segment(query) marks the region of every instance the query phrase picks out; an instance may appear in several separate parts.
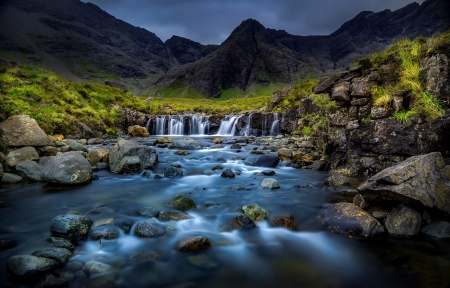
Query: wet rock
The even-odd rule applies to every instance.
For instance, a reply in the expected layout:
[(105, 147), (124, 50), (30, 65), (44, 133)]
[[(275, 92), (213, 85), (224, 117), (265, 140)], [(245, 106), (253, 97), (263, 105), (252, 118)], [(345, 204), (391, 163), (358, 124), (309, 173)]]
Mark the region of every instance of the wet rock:
[(174, 142), (172, 138), (173, 137), (167, 136), (163, 137), (161, 137), (156, 140), (155, 139), (154, 145), (161, 144), (165, 144), (172, 143)]
[(218, 206), (220, 205), (215, 202), (211, 201), (208, 201), (203, 204), (207, 207)]
[(0, 123), (0, 135), (5, 136), (8, 140), (8, 145), (11, 147), (32, 146), (36, 147), (43, 146), (51, 146), (52, 142), (42, 129), (39, 126), (35, 120), (31, 118), (27, 115), (18, 115), (9, 117), (6, 121)]
[(371, 119), (374, 120), (379, 119), (386, 118), (390, 117), (393, 113), (393, 110), (390, 108), (376, 107), (372, 107), (371, 112)]
[(8, 240), (0, 240), (0, 251), (3, 251), (14, 247), (14, 245), (12, 241)]
[(365, 207), (366, 209), (369, 205), (370, 204), (366, 202), (364, 198), (361, 194), (357, 194), (353, 199), (353, 204), (354, 204), (364, 209)]
[(22, 162), (21, 162), (16, 166), (16, 170), (21, 177), (30, 179), (34, 181), (42, 181), (41, 174), (41, 173), (43, 166), (33, 161), (27, 160)]
[(70, 241), (67, 239), (59, 237), (49, 237), (51, 238), (47, 238), (46, 241), (51, 244), (51, 245), (59, 248), (63, 248), (73, 251), (74, 247), (74, 244)]
[(39, 156), (35, 148), (33, 147), (24, 147), (19, 149), (11, 151), (7, 154), (4, 160), (4, 164), (8, 167), (14, 167), (20, 163), (27, 160), (33, 161), (35, 160), (39, 160)]
[(53, 248), (49, 248), (40, 250), (35, 252), (31, 254), (32, 256), (48, 258), (48, 259), (52, 259), (58, 262), (60, 264), (58, 265), (63, 265), (67, 263), (73, 255), (71, 251), (65, 248), (59, 248), (55, 247)]
[(359, 207), (351, 203), (339, 203), (328, 206), (325, 210), (323, 222), (327, 229), (334, 233), (346, 234), (352, 236), (370, 237), (384, 232), (383, 226), (373, 217), (370, 214)]
[(151, 172), (149, 171), (144, 171), (141, 175), (141, 177), (145, 178), (150, 179), (151, 175)]
[(275, 189), (281, 188), (277, 180), (272, 178), (266, 178), (262, 180), (261, 186), (262, 188)]
[(114, 269), (112, 266), (107, 264), (95, 261), (90, 261), (85, 263), (85, 266), (91, 274), (99, 274), (113, 271)]
[(422, 222), (422, 218), (420, 214), (415, 210), (409, 207), (401, 205), (392, 210), (388, 215), (385, 223), (386, 229), (391, 236), (402, 237), (408, 237), (416, 235), (420, 230)]
[(129, 221), (124, 219), (117, 219), (114, 223), (115, 226), (119, 228), (126, 234), (128, 234), (130, 232), (132, 225), (133, 224)]
[(385, 201), (416, 205), (419, 203), (427, 207), (435, 207), (449, 214), (450, 214), (450, 176), (450, 171), (449, 166), (445, 166), (445, 163), (441, 154), (437, 152), (429, 154), (414, 156), (394, 166), (388, 168), (371, 177), (368, 180), (358, 187), (358, 189), (365, 199), (370, 203), (387, 202)]
[(104, 141), (100, 138), (92, 138), (87, 140), (87, 144), (90, 145), (102, 144), (103, 142)]
[(214, 262), (209, 259), (206, 255), (202, 254), (198, 255), (194, 255), (187, 258), (189, 262), (190, 263), (195, 266), (208, 269), (209, 268), (213, 268), (217, 266), (217, 263)]
[(191, 138), (183, 138), (177, 140), (171, 144), (170, 144), (168, 148), (170, 149), (185, 150), (199, 150), (204, 148), (203, 144)]
[(239, 156), (236, 156), (232, 157), (232, 160), (238, 161), (243, 160), (245, 160), (245, 157)]
[(138, 125), (132, 125), (134, 126), (129, 126), (127, 129), (128, 133), (135, 137), (146, 137), (150, 136), (150, 134), (146, 128)]
[(240, 149), (243, 147), (239, 144), (236, 143), (231, 145), (231, 149)]
[(87, 149), (87, 154), (86, 158), (91, 165), (92, 166), (94, 166), (101, 162), (102, 163), (108, 163), (109, 159), (109, 153), (110, 153), (109, 149), (104, 148), (100, 147), (91, 147)]
[(141, 216), (150, 218), (154, 217), (158, 217), (158, 215), (160, 212), (160, 211), (152, 207), (145, 207), (135, 212)]
[(50, 229), (53, 235), (61, 237), (68, 239), (74, 243), (82, 240), (86, 238), (89, 232), (92, 222), (89, 218), (81, 214), (76, 211), (71, 211), (64, 215), (59, 215), (53, 218)]
[(113, 223), (114, 222), (114, 218), (107, 218), (105, 219), (99, 219), (94, 221), (91, 227), (91, 228), (95, 228), (97, 227), (109, 225)]
[(91, 240), (110, 239), (115, 239), (119, 237), (120, 235), (120, 233), (118, 229), (116, 228), (103, 228), (105, 229), (101, 229), (91, 230), (89, 234)]
[(161, 236), (165, 233), (164, 229), (161, 228), (152, 224), (147, 221), (141, 221), (136, 224), (134, 231), (134, 235), (135, 235), (142, 238), (152, 238)]
[(177, 245), (176, 250), (182, 252), (197, 251), (206, 249), (210, 247), (211, 247), (210, 240), (203, 236), (190, 236), (179, 241)]
[(281, 214), (271, 217), (269, 221), (272, 226), (277, 227), (282, 227), (286, 228), (290, 230), (296, 230), (296, 224), (293, 216), (289, 214)]
[(44, 165), (42, 169), (41, 176), (42, 180), (52, 183), (65, 184), (79, 184), (87, 182), (91, 179), (92, 175), (92, 169), (90, 163), (78, 152), (67, 152), (53, 157)]
[(209, 176), (218, 174), (213, 170), (207, 169), (205, 170), (203, 170), (203, 174)]
[(9, 258), (7, 265), (8, 270), (15, 276), (25, 279), (33, 278), (45, 275), (45, 273), (50, 272), (58, 267), (58, 263), (54, 260), (46, 258), (33, 256), (29, 255), (17, 255)]
[(281, 160), (290, 160), (292, 157), (293, 151), (290, 149), (285, 148), (281, 148), (277, 150), (278, 154), (278, 155)]
[(141, 160), (139, 156), (135, 155), (136, 156), (127, 156), (123, 157), (118, 166), (121, 167), (121, 173), (125, 174), (130, 173), (139, 172), (143, 170)]
[(83, 152), (87, 152), (87, 150), (86, 146), (82, 144), (75, 141), (72, 141), (69, 145), (70, 152), (71, 151), (76, 151)]
[(222, 172), (221, 177), (226, 178), (234, 178), (236, 176), (234, 172), (230, 169), (226, 169)]
[(50, 275), (46, 276), (43, 286), (45, 288), (66, 288), (68, 287), (68, 283), (61, 279), (56, 277), (53, 275)]
[(223, 142), (222, 138), (214, 138), (210, 140), (215, 144), (222, 144)]
[(168, 167), (164, 170), (164, 176), (168, 178), (172, 178), (181, 177), (183, 176), (183, 172), (182, 169), (177, 167), (177, 166), (172, 165)]
[(278, 164), (280, 159), (278, 156), (269, 154), (270, 155), (263, 155), (259, 156), (255, 159), (254, 166), (267, 167), (276, 167)]
[(185, 220), (194, 219), (194, 217), (187, 214), (181, 211), (175, 210), (166, 210), (168, 211), (163, 211), (159, 213), (158, 218), (161, 221), (167, 221), (176, 220), (174, 221)]
[(191, 209), (196, 208), (196, 206), (193, 200), (189, 197), (185, 195), (183, 195), (177, 194), (179, 195), (175, 195), (171, 201), (167, 202), (167, 204), (168, 204), (179, 210), (184, 211), (190, 210)]
[(157, 164), (158, 156), (155, 150), (154, 150), (148, 146), (139, 143), (131, 140), (119, 140), (117, 144), (113, 148), (110, 153), (109, 158), (109, 164), (111, 172), (118, 173), (124, 173), (124, 163), (123, 158), (127, 157), (138, 156), (140, 165), (139, 170), (133, 172), (139, 172), (147, 168), (152, 168)]
[(189, 155), (189, 153), (187, 151), (183, 150), (177, 150), (174, 154), (176, 155), (185, 156)]
[(231, 219), (230, 223), (230, 227), (233, 228), (244, 230), (250, 229), (257, 228), (257, 227), (253, 221), (246, 215), (240, 215)]
[(258, 205), (254, 203), (250, 204), (249, 204), (242, 207), (242, 212), (246, 215), (253, 221), (261, 221), (267, 219), (268, 217), (269, 216), (267, 211)]
[(2, 181), (0, 181), (4, 184), (15, 184), (19, 183), (23, 181), (23, 178), (21, 176), (9, 173), (4, 173), (3, 177), (2, 175)]
[(328, 186), (333, 187), (337, 187), (347, 185), (349, 184), (349, 178), (340, 174), (333, 174), (325, 179), (325, 185)]
[(268, 176), (272, 176), (276, 175), (276, 172), (272, 170), (265, 170), (261, 172), (263, 175)]
[(86, 139), (97, 138), (97, 136), (95, 132), (93, 132), (93, 131), (90, 127), (83, 123), (81, 123), (78, 127), (79, 135), (81, 139)]
[(420, 232), (428, 235), (433, 237), (442, 238), (450, 238), (450, 223), (443, 221), (434, 221), (429, 224), (421, 228)]
[(219, 165), (216, 165), (212, 167), (211, 170), (215, 171), (216, 170), (222, 170), (223, 168), (223, 167)]
[(100, 214), (105, 214), (114, 212), (115, 211), (108, 206), (106, 205), (101, 205), (92, 210), (86, 213), (89, 214), (95, 215)]
[(59, 152), (57, 147), (49, 146), (44, 146), (46, 147), (42, 147), (38, 148), (39, 154), (39, 155), (44, 156), (54, 156)]

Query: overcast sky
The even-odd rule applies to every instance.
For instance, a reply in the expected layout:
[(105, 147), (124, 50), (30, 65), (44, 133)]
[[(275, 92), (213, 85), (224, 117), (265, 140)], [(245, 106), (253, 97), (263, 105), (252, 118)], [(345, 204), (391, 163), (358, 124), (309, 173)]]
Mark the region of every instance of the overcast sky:
[[(295, 35), (328, 35), (338, 29), (342, 24), (355, 16), (362, 11), (371, 11), (378, 12), (386, 9), (395, 10), (414, 2), (410, 0), (272, 0), (81, 0), (85, 2), (91, 2), (110, 14), (135, 26), (144, 28), (154, 33), (164, 41), (174, 35), (181, 36), (205, 44), (221, 44), (241, 22), (249, 18), (256, 19), (267, 28), (283, 30)], [(414, 1), (421, 4), (424, 0)]]

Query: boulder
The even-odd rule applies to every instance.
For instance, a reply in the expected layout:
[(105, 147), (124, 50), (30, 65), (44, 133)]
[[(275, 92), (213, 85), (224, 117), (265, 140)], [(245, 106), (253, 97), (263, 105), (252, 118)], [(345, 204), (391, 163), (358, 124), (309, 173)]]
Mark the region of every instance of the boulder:
[(376, 107), (372, 107), (371, 110), (371, 119), (373, 120), (386, 118), (390, 117), (393, 113), (393, 109), (392, 108)]
[(74, 244), (70, 241), (67, 239), (59, 237), (50, 237), (46, 239), (47, 242), (53, 246), (54, 246), (58, 248), (65, 248), (71, 251), (73, 251), (74, 247)]
[(42, 147), (38, 148), (39, 154), (39, 155), (44, 156), (54, 156), (59, 152), (57, 147), (51, 146), (44, 146), (46, 147)]
[(2, 178), (4, 174), (3, 166), (0, 162), (0, 178)]
[(25, 161), (20, 163), (16, 166), (16, 170), (21, 177), (28, 178), (34, 181), (42, 181), (41, 174), (41, 173), (43, 166), (33, 161), (27, 160)]
[(10, 240), (0, 240), (0, 251), (2, 251), (10, 249), (14, 247), (14, 243)]
[(215, 144), (219, 144), (223, 143), (223, 142), (222, 138), (214, 138), (210, 140)]
[(281, 160), (290, 160), (292, 156), (293, 151), (290, 149), (285, 148), (281, 148), (277, 150), (278, 154), (278, 155)]
[(411, 157), (396, 165), (385, 169), (370, 178), (357, 188), (368, 203), (387, 202), (385, 201), (415, 205), (420, 204), (430, 208), (437, 208), (450, 215), (450, 167), (445, 165), (444, 159), (441, 154), (437, 152), (421, 155)]
[(180, 168), (176, 166), (172, 165), (166, 168), (165, 168), (164, 172), (164, 176), (168, 178), (172, 178), (181, 177), (183, 176), (183, 172), (181, 168)]
[(120, 229), (126, 234), (128, 234), (129, 233), (131, 229), (133, 224), (129, 221), (125, 219), (117, 219), (114, 223), (114, 225)]
[(267, 219), (269, 215), (268, 216), (268, 212), (258, 205), (254, 203), (250, 204), (249, 204), (242, 207), (242, 212), (246, 215), (253, 221), (261, 221)]
[(5, 165), (8, 167), (14, 167), (18, 164), (24, 161), (28, 160), (32, 161), (37, 160), (39, 160), (39, 156), (35, 148), (33, 147), (24, 147), (19, 149), (11, 151), (7, 154), (4, 161), (5, 161)]
[(348, 108), (344, 107), (340, 108), (339, 108), (335, 111), (329, 114), (328, 115), (327, 120), (330, 125), (339, 126), (345, 126), (347, 125), (349, 121), (348, 116)]
[(17, 255), (9, 258), (7, 265), (8, 270), (15, 276), (24, 279), (34, 278), (45, 275), (46, 273), (50, 272), (58, 267), (58, 262), (54, 260), (42, 257), (38, 257), (30, 255)]
[(83, 123), (81, 123), (78, 127), (79, 135), (81, 139), (86, 139), (88, 140), (92, 138), (97, 138), (97, 136), (95, 132), (93, 132), (93, 131), (90, 127)]
[(261, 155), (256, 158), (254, 162), (254, 166), (267, 167), (275, 167), (278, 165), (280, 158), (276, 155), (268, 154), (270, 155)]
[(87, 154), (86, 158), (91, 165), (91, 166), (95, 166), (97, 163), (102, 162), (108, 163), (109, 159), (109, 153), (110, 153), (109, 149), (104, 148), (100, 147), (91, 147), (87, 149)]
[(347, 234), (345, 235), (353, 236), (370, 237), (384, 232), (383, 226), (370, 214), (359, 207), (351, 203), (339, 203), (328, 206), (325, 210), (323, 222), (327, 229), (334, 233)]
[(290, 230), (296, 230), (296, 224), (294, 219), (292, 215), (288, 214), (278, 214), (280, 215), (276, 215), (270, 218), (269, 222), (272, 226), (277, 227), (282, 227), (286, 228)]
[(52, 183), (67, 184), (79, 184), (87, 182), (91, 179), (92, 175), (92, 169), (90, 163), (78, 152), (73, 151), (61, 154), (53, 157), (47, 162), (45, 164), (42, 169), (41, 176), (42, 180), (48, 182)]
[(85, 265), (86, 269), (92, 274), (99, 274), (114, 271), (114, 268), (110, 265), (103, 263), (95, 261), (88, 261), (90, 262), (86, 262)]
[(68, 287), (68, 283), (61, 279), (56, 277), (55, 276), (50, 274), (45, 277), (45, 280), (42, 287), (47, 288), (64, 288)]
[(240, 215), (231, 219), (230, 223), (230, 227), (233, 228), (244, 230), (252, 229), (257, 227), (253, 221), (246, 215)]
[(182, 252), (197, 251), (206, 249), (210, 247), (211, 247), (211, 245), (209, 239), (203, 236), (191, 236), (180, 240), (177, 244), (176, 250)]
[(89, 236), (91, 240), (110, 239), (115, 239), (119, 237), (120, 233), (118, 229), (118, 228), (111, 227), (107, 227), (107, 228), (91, 230), (89, 234)]
[(189, 197), (185, 195), (183, 195), (177, 194), (179, 195), (175, 195), (171, 201), (167, 202), (167, 204), (168, 204), (179, 210), (184, 211), (196, 208), (196, 206), (193, 200)]
[(122, 161), (124, 157), (131, 156), (138, 156), (140, 161), (140, 166), (139, 171), (148, 168), (153, 168), (157, 164), (158, 156), (156, 152), (150, 147), (131, 140), (119, 140), (117, 144), (113, 148), (110, 153), (109, 158), (109, 164), (111, 172), (118, 173), (125, 173), (123, 165), (127, 162)]
[(139, 137), (146, 137), (150, 136), (150, 134), (146, 128), (138, 125), (132, 125), (134, 126), (129, 126), (127, 129), (128, 133), (132, 135), (132, 136)]
[(35, 120), (28, 115), (18, 115), (9, 117), (6, 121), (0, 123), (0, 136), (5, 136), (8, 140), (8, 144), (10, 147), (33, 146), (51, 146), (52, 142), (48, 136), (45, 133), (39, 126)]
[(433, 237), (442, 238), (450, 238), (450, 224), (449, 222), (441, 221), (434, 221), (429, 224), (421, 228), (420, 232), (428, 235)]
[(222, 172), (221, 177), (226, 178), (234, 178), (235, 176), (235, 172), (234, 174), (233, 170), (229, 169), (226, 169)]
[[(353, 204), (354, 204), (364, 209), (365, 207), (366, 209), (369, 205), (369, 204), (364, 198), (361, 194), (358, 194), (354, 196), (353, 200)], [(373, 214), (371, 215), (375, 217)]]
[(423, 59), (420, 69), (422, 78), (425, 79), (425, 85), (426, 91), (448, 105), (450, 94), (450, 59), (444, 54), (437, 54)]
[(177, 210), (169, 210), (165, 211), (159, 212), (158, 219), (163, 222), (167, 221), (176, 220), (174, 221), (185, 220), (194, 219), (194, 217), (187, 214), (181, 211)]
[(388, 215), (385, 223), (386, 229), (391, 236), (402, 237), (408, 237), (415, 236), (420, 230), (422, 222), (422, 218), (420, 214), (415, 210), (409, 207), (401, 205), (392, 210)]
[(69, 149), (70, 151), (74, 151), (87, 152), (87, 149), (85, 145), (80, 143), (76, 141), (71, 141), (69, 145)]
[(104, 141), (100, 138), (92, 138), (87, 140), (87, 144), (90, 145), (102, 144), (103, 142)]
[(172, 138), (173, 137), (167, 136), (163, 137), (161, 137), (157, 139), (154, 143), (154, 145), (161, 144), (165, 144), (172, 143), (174, 142)]
[(81, 214), (76, 211), (71, 211), (64, 215), (59, 215), (52, 219), (50, 230), (53, 235), (67, 239), (74, 243), (82, 240), (86, 238), (89, 232), (92, 222), (89, 218)]
[(21, 176), (9, 173), (4, 173), (1, 180), (1, 183), (6, 184), (15, 184), (19, 183), (23, 181), (23, 178)]
[(158, 217), (160, 211), (152, 207), (145, 207), (140, 209), (136, 212), (136, 213), (141, 216), (150, 218), (154, 217)]
[(199, 150), (204, 148), (204, 145), (197, 141), (191, 138), (183, 138), (177, 140), (171, 144), (170, 144), (168, 148), (170, 149), (185, 150)]
[(326, 186), (337, 187), (350, 184), (349, 183), (349, 178), (340, 174), (333, 174), (325, 179), (325, 184)]
[(281, 188), (277, 180), (272, 178), (266, 178), (262, 180), (261, 186), (262, 188), (275, 189)]
[(317, 105), (312, 102), (314, 102), (314, 98), (312, 97), (305, 97), (307, 98), (303, 98), (300, 102), (299, 109), (300, 115), (315, 114), (322, 114), (323, 112), (321, 108)]
[(73, 255), (71, 251), (65, 248), (59, 248), (55, 247), (53, 248), (49, 248), (40, 250), (35, 252), (31, 254), (32, 256), (48, 258), (48, 259), (52, 259), (58, 262), (59, 265), (63, 265), (67, 263)]
[(152, 238), (161, 236), (165, 233), (164, 229), (161, 228), (150, 223), (146, 220), (147, 221), (141, 221), (137, 223), (134, 229), (134, 235), (144, 238)]
[[(370, 97), (371, 95), (371, 90), (372, 84), (370, 83), (368, 78), (355, 78), (351, 80), (350, 94), (351, 96), (356, 97)], [(353, 102), (352, 100), (352, 105), (354, 105)]]
[(332, 100), (349, 102), (350, 100), (349, 91), (350, 93), (350, 83), (348, 82), (342, 82), (335, 85), (332, 90), (331, 97)]

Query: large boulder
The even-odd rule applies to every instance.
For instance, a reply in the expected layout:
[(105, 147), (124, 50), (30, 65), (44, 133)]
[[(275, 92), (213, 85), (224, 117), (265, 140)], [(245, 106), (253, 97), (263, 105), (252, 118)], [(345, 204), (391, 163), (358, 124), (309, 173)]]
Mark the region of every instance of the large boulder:
[(421, 204), (430, 208), (437, 208), (450, 215), (450, 166), (445, 166), (444, 159), (440, 153), (435, 152), (429, 154), (414, 156), (409, 158), (393, 167), (387, 168), (365, 181), (358, 189), (368, 203), (386, 202), (387, 201), (414, 205)]
[(332, 232), (353, 236), (370, 237), (384, 232), (384, 228), (373, 216), (359, 207), (351, 203), (337, 203), (327, 207), (324, 212), (324, 225)]
[(408, 237), (416, 235), (420, 230), (422, 222), (422, 218), (420, 214), (415, 210), (409, 207), (401, 205), (392, 210), (388, 215), (385, 223), (386, 229), (391, 236), (402, 237)]
[(67, 184), (79, 184), (84, 183), (90, 180), (92, 176), (92, 169), (90, 163), (78, 152), (68, 152), (53, 157), (47, 162), (45, 164), (42, 169), (41, 176), (42, 180), (48, 182), (52, 183)]
[(209, 239), (203, 236), (191, 236), (181, 239), (178, 243), (176, 249), (177, 250), (181, 252), (196, 251), (206, 249), (210, 247), (211, 245)]
[(150, 136), (150, 134), (146, 128), (138, 125), (132, 125), (134, 126), (129, 126), (127, 129), (128, 133), (132, 135), (132, 136), (139, 137), (146, 137)]
[(67, 239), (74, 243), (82, 240), (86, 238), (89, 232), (92, 222), (88, 217), (83, 215), (76, 211), (71, 211), (64, 215), (59, 215), (52, 219), (50, 230), (53, 235)]
[(157, 164), (158, 156), (156, 152), (151, 147), (144, 145), (132, 140), (119, 140), (117, 144), (113, 148), (110, 153), (109, 158), (109, 163), (111, 172), (118, 173), (126, 173), (132, 171), (124, 171), (124, 164), (128, 162), (122, 160), (128, 156), (138, 156), (140, 165), (141, 166), (137, 167), (135, 172), (139, 172), (146, 168), (153, 168)]
[(182, 177), (183, 176), (183, 172), (182, 169), (176, 166), (172, 165), (168, 166), (170, 167), (165, 168), (164, 172), (163, 173), (165, 177), (170, 178)]
[(136, 224), (134, 231), (134, 235), (144, 238), (152, 238), (161, 236), (166, 232), (161, 228), (152, 224), (146, 220), (145, 221), (141, 221)]
[(45, 275), (48, 272), (50, 272), (58, 267), (58, 262), (54, 260), (42, 257), (38, 257), (29, 255), (18, 255), (8, 258), (7, 268), (13, 275), (22, 279), (26, 279), (33, 278)]
[(31, 146), (48, 146), (52, 145), (52, 141), (39, 126), (35, 120), (28, 115), (17, 115), (9, 117), (6, 121), (0, 123), (0, 136), (5, 136), (8, 140), (8, 145), (12, 147)]
[(177, 195), (175, 195), (171, 201), (167, 202), (167, 204), (168, 204), (179, 210), (185, 211), (188, 210), (195, 208), (196, 208), (196, 206), (193, 200), (189, 197), (185, 195), (179, 194)]
[(33, 161), (27, 160), (16, 165), (16, 170), (21, 177), (28, 178), (34, 181), (42, 181), (41, 174), (43, 166)]
[(10, 167), (14, 167), (18, 164), (24, 161), (28, 160), (32, 161), (36, 160), (39, 160), (39, 156), (35, 148), (33, 147), (24, 147), (19, 149), (11, 151), (7, 154), (5, 158), (5, 162), (6, 166)]
[(109, 155), (110, 153), (109, 149), (108, 149), (101, 147), (91, 147), (87, 149), (87, 154), (86, 158), (91, 165), (91, 166), (95, 166), (98, 162), (103, 162), (107, 163), (109, 159)]
[(183, 138), (175, 141), (174, 143), (170, 144), (168, 148), (170, 149), (187, 150), (200, 150), (204, 148), (204, 145), (201, 143), (191, 138)]
[(32, 256), (48, 258), (48, 259), (52, 259), (56, 261), (61, 265), (66, 264), (70, 259), (73, 255), (71, 251), (65, 248), (61, 248), (53, 247), (52, 248), (48, 248), (37, 251), (33, 253), (32, 252)]
[(254, 166), (267, 167), (275, 167), (278, 165), (280, 158), (276, 155), (269, 154), (267, 155), (261, 155), (256, 158), (254, 162)]

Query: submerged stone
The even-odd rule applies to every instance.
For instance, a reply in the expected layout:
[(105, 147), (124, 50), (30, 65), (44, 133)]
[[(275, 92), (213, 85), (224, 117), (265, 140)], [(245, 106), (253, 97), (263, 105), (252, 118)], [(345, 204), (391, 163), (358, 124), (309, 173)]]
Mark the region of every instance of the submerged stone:
[(176, 209), (184, 211), (196, 208), (196, 206), (193, 200), (189, 197), (185, 195), (182, 195), (178, 194), (180, 195), (175, 195), (171, 201), (167, 202), (167, 204), (168, 204), (176, 208)]
[(196, 251), (206, 249), (210, 247), (211, 245), (209, 239), (203, 236), (192, 236), (183, 239), (178, 242), (176, 249), (177, 250), (181, 252)]

